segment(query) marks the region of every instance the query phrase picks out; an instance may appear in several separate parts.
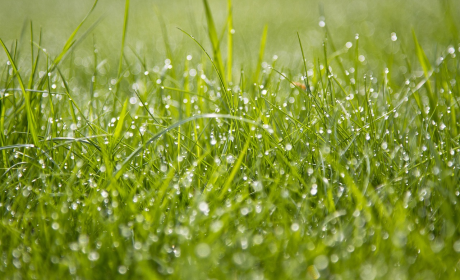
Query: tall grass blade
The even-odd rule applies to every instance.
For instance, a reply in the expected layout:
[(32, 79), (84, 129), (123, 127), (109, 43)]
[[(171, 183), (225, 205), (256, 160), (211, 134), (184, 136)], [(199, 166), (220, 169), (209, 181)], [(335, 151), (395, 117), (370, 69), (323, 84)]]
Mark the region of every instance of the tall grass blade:
[(56, 58), (54, 61), (54, 65), (57, 65), (61, 61), (64, 56), (74, 44), (75, 43), (74, 39), (81, 27), (88, 18), (95, 8), (99, 0), (95, 0), (90, 10), (76, 28), (67, 40), (61, 52)]
[(230, 83), (232, 82), (232, 77), (233, 57), (233, 35), (234, 31), (233, 26), (233, 11), (232, 0), (228, 0), (228, 15), (227, 19), (228, 33), (227, 38), (228, 42), (227, 67), (227, 82)]
[(254, 82), (257, 83), (259, 82), (259, 77), (263, 60), (265, 49), (266, 42), (268, 30), (268, 25), (265, 25), (263, 31), (261, 39), (259, 52), (258, 59), (257, 63), (256, 68), (253, 79)]
[(227, 89), (225, 79), (225, 73), (221, 56), (219, 39), (213, 18), (212, 13), (210, 9), (209, 4), (207, 0), (203, 0), (203, 2), (205, 9), (205, 13), (207, 22), (208, 30), (208, 36), (211, 42), (213, 49), (213, 56), (217, 69), (220, 74), (222, 81), (224, 85), (224, 90), (226, 90)]
[(121, 46), (120, 54), (119, 59), (118, 70), (117, 75), (118, 79), (117, 84), (117, 88), (116, 93), (118, 93), (119, 85), (118, 87), (120, 76), (121, 78), (123, 62), (124, 50), (125, 43), (127, 31), (128, 23), (129, 10), (130, 0), (126, 0), (125, 3), (125, 10), (124, 15), (123, 28)]
[(251, 138), (248, 138), (238, 157), (238, 158), (231, 171), (230, 174), (222, 188), (220, 192), (221, 192), (219, 199), (222, 200), (227, 192), (235, 177), (240, 168), (240, 167), (243, 162), (246, 153), (251, 143)]
[(115, 129), (113, 135), (114, 142), (117, 142), (121, 135), (122, 130), (124, 122), (125, 117), (127, 114), (128, 100), (126, 100), (121, 111), (116, 128)]
[(23, 95), (25, 100), (27, 119), (28, 123), (28, 127), (32, 136), (33, 142), (35, 145), (39, 146), (38, 132), (37, 131), (35, 118), (32, 111), (29, 92), (26, 91), (23, 81), (14, 61), (10, 53), (2, 40), (0, 38), (0, 43), (2, 46), (6, 54), (15, 74), (17, 78)]

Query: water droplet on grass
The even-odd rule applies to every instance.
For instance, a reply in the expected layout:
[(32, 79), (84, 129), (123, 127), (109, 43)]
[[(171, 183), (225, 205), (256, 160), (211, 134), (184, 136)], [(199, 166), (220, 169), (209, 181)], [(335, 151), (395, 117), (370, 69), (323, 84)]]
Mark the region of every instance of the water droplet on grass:
[(323, 270), (327, 268), (329, 263), (329, 262), (328, 258), (324, 255), (320, 255), (316, 257), (314, 261), (315, 265), (319, 270)]
[(200, 202), (198, 207), (200, 211), (204, 213), (206, 216), (209, 212), (209, 207), (207, 203), (203, 201), (204, 202)]
[(315, 196), (317, 193), (317, 188), (312, 188), (310, 192), (311, 194), (311, 195)]
[(209, 256), (211, 252), (210, 246), (208, 244), (204, 243), (200, 243), (195, 247), (195, 251), (196, 255), (200, 258), (205, 258)]
[(127, 270), (126, 266), (122, 265), (118, 267), (118, 271), (120, 274), (124, 274), (128, 271)]
[(83, 246), (87, 244), (88, 244), (89, 240), (89, 236), (85, 234), (83, 234), (79, 236), (78, 240), (79, 244)]
[(394, 41), (392, 42), (397, 41), (398, 37), (397, 39), (397, 36), (395, 32), (392, 32), (391, 35), (391, 40)]
[(215, 222), (211, 224), (211, 229), (213, 232), (217, 232), (221, 230), (223, 226), (223, 222), (221, 221), (215, 221)]
[(454, 242), (453, 246), (454, 250), (458, 253), (460, 253), (460, 240), (456, 240), (458, 241)]
[(381, 145), (381, 148), (385, 150), (388, 148), (388, 144), (385, 142), (384, 141)]
[(91, 252), (88, 256), (88, 259), (91, 261), (95, 261), (99, 259), (99, 253), (95, 251)]
[(235, 157), (233, 155), (229, 155), (226, 157), (227, 163), (232, 164), (235, 162)]
[(259, 245), (263, 243), (263, 236), (258, 234), (256, 234), (253, 239), (253, 243), (256, 245)]

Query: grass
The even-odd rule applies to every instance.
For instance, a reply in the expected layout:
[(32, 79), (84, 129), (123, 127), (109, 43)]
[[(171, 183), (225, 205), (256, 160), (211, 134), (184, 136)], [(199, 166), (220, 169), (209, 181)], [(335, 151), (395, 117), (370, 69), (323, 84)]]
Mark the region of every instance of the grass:
[[(375, 30), (376, 38), (388, 36), (384, 44), (369, 37), (337, 35), (322, 15), (316, 31), (321, 34), (321, 42), (312, 41), (301, 31), (292, 35), (297, 53), (282, 58), (273, 55), (269, 25), (252, 35), (247, 47), (257, 46), (250, 62), (233, 28), (238, 25), (238, 2), (229, 0), (218, 8), (203, 0), (202, 15), (204, 29), (194, 34), (193, 27), (180, 26), (180, 30), (168, 29), (160, 8), (149, 11), (158, 16), (166, 58), (150, 57), (146, 48), (138, 48), (128, 29), (136, 1), (126, 0), (117, 51), (108, 51), (97, 32), (113, 30), (99, 22), (92, 12), (97, 11), (98, 0), (88, 6), (89, 13), (61, 43), (62, 50), (46, 51), (45, 33), (27, 22), (30, 38), (2, 40), (0, 88), (0, 273), (4, 279), (107, 279), (165, 279), (455, 279), (460, 268), (459, 198), (460, 138), (458, 128), (460, 90), (458, 22), (450, 12), (459, 6), (446, 0), (439, 5), (443, 19), (422, 33), (405, 25), (397, 26), (407, 36)], [(176, 46), (180, 39), (189, 42), (184, 49)], [(418, 11), (429, 5), (423, 1)]]

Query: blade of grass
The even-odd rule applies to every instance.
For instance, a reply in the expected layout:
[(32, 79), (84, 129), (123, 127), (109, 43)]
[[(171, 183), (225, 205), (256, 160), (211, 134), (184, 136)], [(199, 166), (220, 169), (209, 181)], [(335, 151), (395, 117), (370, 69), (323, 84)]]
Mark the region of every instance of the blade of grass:
[(118, 142), (119, 137), (120, 138), (124, 122), (125, 117), (127, 114), (128, 100), (126, 100), (119, 116), (118, 122), (113, 134), (113, 140), (114, 142)]
[[(437, 104), (435, 94), (432, 87), (431, 82), (429, 78), (430, 77), (432, 72), (433, 72), (433, 69), (423, 49), (419, 43), (414, 30), (412, 30), (412, 33), (415, 47), (415, 51), (419, 62), (422, 67), (426, 81), (425, 85), (427, 92), (428, 90), (428, 95), (430, 106), (431, 108), (435, 108)], [(437, 123), (438, 119), (437, 114), (434, 114), (434, 119)]]
[[(168, 33), (165, 22), (163, 18), (161, 13), (156, 6), (154, 6), (154, 10), (159, 22), (165, 48), (167, 58), (171, 60), (172, 65), (174, 61), (174, 57), (171, 46)], [(175, 70), (174, 66), (171, 70), (171, 76), (172, 78), (176, 78)]]
[(240, 167), (243, 161), (245, 155), (248, 149), (251, 142), (251, 138), (249, 137), (248, 137), (244, 146), (241, 151), (235, 164), (232, 169), (231, 173), (230, 174), (226, 179), (226, 181), (220, 192), (219, 200), (222, 200), (227, 192), (227, 191), (232, 183), (235, 176), (239, 170)]
[(126, 37), (128, 21), (129, 11), (130, 0), (126, 0), (125, 3), (124, 19), (123, 24), (123, 28), (121, 46), (117, 75), (117, 78), (116, 87), (113, 105), (113, 111), (115, 111), (116, 102), (116, 98), (118, 94), (119, 88), (120, 79), (122, 74), (122, 70), (124, 53), (124, 49)]
[(211, 62), (218, 76), (219, 80), (220, 83), (225, 96), (225, 102), (223, 102), (224, 106), (225, 106), (227, 111), (230, 112), (231, 104), (231, 102), (228, 95), (229, 95), (225, 82), (221, 74), (219, 71), (218, 67), (215, 63), (211, 57), (201, 44), (192, 36), (185, 31), (179, 28), (178, 29), (195, 41), (206, 55)]
[(227, 37), (228, 43), (228, 47), (227, 52), (228, 50), (227, 59), (227, 82), (230, 83), (232, 82), (232, 77), (233, 57), (233, 32), (234, 34), (233, 25), (233, 13), (232, 0), (227, 0), (228, 6), (228, 18), (227, 16), (228, 33)]
[(222, 61), (220, 49), (219, 45), (219, 40), (216, 29), (211, 10), (210, 9), (209, 4), (207, 0), (203, 0), (203, 2), (205, 9), (205, 13), (207, 22), (208, 30), (208, 36), (211, 42), (213, 49), (213, 55), (217, 70), (220, 74), (222, 81), (223, 87), (224, 85), (223, 91), (226, 91), (227, 87), (226, 88), (226, 83), (224, 77), (224, 73), (225, 73)]
[(95, 8), (99, 0), (95, 0), (95, 1), (89, 12), (88, 12), (84, 18), (73, 32), (69, 38), (67, 40), (60, 54), (58, 55), (54, 61), (54, 63), (55, 65), (60, 64), (59, 63), (75, 42), (74, 39), (81, 27), (88, 18)]
[(266, 42), (268, 30), (268, 25), (265, 25), (263, 31), (262, 35), (261, 40), (260, 46), (258, 59), (255, 72), (254, 71), (254, 75), (253, 79), (254, 83), (259, 83), (259, 78), (261, 67), (261, 66), (263, 60)]
[(28, 127), (32, 135), (34, 145), (40, 146), (39, 142), (36, 126), (35, 118), (33, 114), (30, 102), (30, 97), (29, 92), (26, 91), (25, 87), (20, 74), (12, 57), (10, 53), (2, 40), (0, 38), (0, 43), (2, 46), (6, 54), (15, 74), (16, 75), (23, 95), (25, 100), (27, 119), (28, 123)]

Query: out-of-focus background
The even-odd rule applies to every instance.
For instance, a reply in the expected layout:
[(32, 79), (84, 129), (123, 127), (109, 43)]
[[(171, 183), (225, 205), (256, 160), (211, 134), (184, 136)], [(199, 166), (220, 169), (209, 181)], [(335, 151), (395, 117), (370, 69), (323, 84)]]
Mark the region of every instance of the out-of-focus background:
[[(355, 42), (355, 35), (359, 33), (361, 52), (365, 57), (367, 52), (393, 52), (403, 56), (399, 44), (409, 51), (413, 50), (412, 28), (431, 60), (436, 58), (438, 44), (456, 45), (458, 40), (460, 1), (446, 0), (369, 1), (363, 0), (346, 1), (336, 0), (255, 0), (249, 1), (233, 0), (234, 25), (235, 33), (234, 42), (236, 66), (254, 63), (258, 54), (261, 35), (265, 24), (269, 25), (265, 57), (269, 59), (276, 54), (284, 66), (291, 66), (301, 57), (296, 33), (300, 33), (309, 61), (322, 55), (322, 44), (328, 27), (330, 34), (330, 39), (337, 49), (344, 48), (346, 42)], [(175, 27), (180, 27), (195, 36), (204, 46), (209, 48), (209, 41), (207, 37), (203, 3), (198, 0), (176, 0), (172, 1), (150, 0), (131, 1), (130, 7), (128, 33), (126, 43), (128, 56), (131, 48), (154, 62), (164, 61), (166, 57), (164, 41), (160, 26), (159, 15), (164, 21), (173, 52), (186, 54), (200, 51), (196, 45)], [(90, 0), (40, 0), (36, 1), (16, 0), (1, 0), (0, 5), (0, 37), (10, 46), (15, 39), (30, 40), (29, 25), (32, 20), (37, 37), (39, 28), (43, 31), (42, 46), (55, 56), (59, 52), (66, 40), (94, 3)], [(81, 34), (100, 18), (99, 23), (77, 50), (85, 53), (85, 46), (91, 46), (95, 39), (99, 50), (108, 57), (119, 52), (121, 39), (125, 1), (117, 0), (100, 0), (95, 10), (81, 30)], [(227, 0), (212, 0), (210, 4), (219, 33), (225, 29), (227, 10)], [(391, 32), (396, 34), (398, 47), (394, 48)], [(327, 27), (320, 27), (322, 20)], [(225, 46), (226, 36), (222, 37)]]

